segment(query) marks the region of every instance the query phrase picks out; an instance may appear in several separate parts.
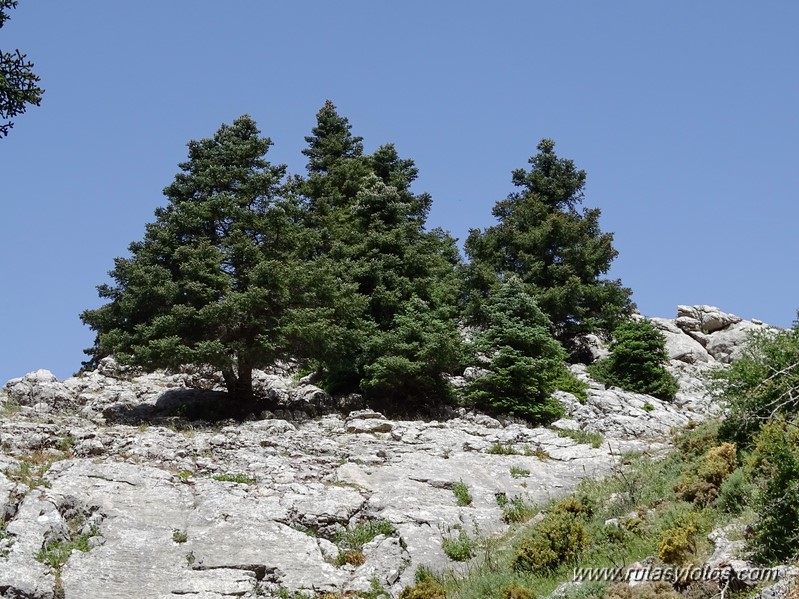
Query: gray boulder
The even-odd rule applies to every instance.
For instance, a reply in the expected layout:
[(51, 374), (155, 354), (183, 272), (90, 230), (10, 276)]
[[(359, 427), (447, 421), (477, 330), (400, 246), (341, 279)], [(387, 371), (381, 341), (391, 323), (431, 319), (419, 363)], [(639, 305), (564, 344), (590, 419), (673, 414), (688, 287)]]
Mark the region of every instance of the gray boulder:
[(37, 370), (19, 378), (9, 380), (6, 384), (4, 389), (10, 398), (21, 406), (37, 407), (37, 411), (61, 411), (74, 408), (77, 404), (76, 398), (69, 388), (62, 383), (48, 370)]

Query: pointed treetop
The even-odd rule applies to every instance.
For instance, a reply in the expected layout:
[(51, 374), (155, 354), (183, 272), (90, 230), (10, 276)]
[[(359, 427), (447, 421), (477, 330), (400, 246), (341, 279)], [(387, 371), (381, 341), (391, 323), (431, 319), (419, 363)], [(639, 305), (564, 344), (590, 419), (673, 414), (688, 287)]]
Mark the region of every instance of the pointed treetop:
[(317, 125), (313, 128), (311, 137), (306, 135), (305, 139), (309, 146), (301, 152), (309, 159), (307, 168), (310, 173), (319, 172), (328, 172), (335, 163), (343, 159), (361, 156), (363, 152), (362, 137), (352, 135), (350, 131), (351, 126), (347, 118), (339, 115), (334, 104), (328, 99), (317, 114)]
[(396, 188), (401, 191), (407, 191), (412, 183), (418, 176), (418, 169), (415, 165), (413, 160), (400, 158), (394, 145), (389, 143), (379, 147), (370, 158), (374, 172), (383, 182)]
[(559, 209), (571, 209), (582, 203), (586, 174), (584, 170), (577, 170), (572, 160), (559, 158), (554, 152), (555, 144), (553, 140), (544, 138), (540, 141), (537, 147), (539, 154), (531, 157), (528, 162), (531, 166), (530, 170), (520, 169), (514, 170), (512, 178), (514, 186), (526, 188), (527, 193), (538, 195), (547, 205)]

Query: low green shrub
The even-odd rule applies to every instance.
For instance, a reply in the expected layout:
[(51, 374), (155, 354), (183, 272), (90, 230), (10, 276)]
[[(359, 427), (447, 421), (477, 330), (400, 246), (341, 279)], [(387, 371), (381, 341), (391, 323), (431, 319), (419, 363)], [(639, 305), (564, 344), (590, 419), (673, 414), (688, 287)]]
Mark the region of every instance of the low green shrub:
[(782, 563), (795, 557), (799, 551), (799, 430), (795, 422), (788, 422), (781, 416), (764, 425), (754, 439), (754, 447), (746, 467), (747, 472), (758, 488), (754, 502), (757, 513), (754, 536), (749, 544), (757, 561), (770, 564)]
[(563, 563), (573, 563), (589, 544), (589, 536), (581, 515), (573, 511), (579, 502), (575, 502), (556, 508), (548, 514), (534, 527), (531, 537), (523, 541), (517, 549), (513, 565), (514, 570), (541, 574), (551, 571)]
[(744, 468), (738, 468), (729, 475), (724, 481), (719, 489), (718, 498), (716, 499), (715, 506), (722, 511), (734, 515), (738, 514), (751, 504), (753, 500), (755, 490), (755, 486), (749, 479)]
[(411, 587), (406, 587), (400, 594), (399, 599), (446, 599), (446, 592), (443, 586), (438, 582), (433, 579), (418, 583)]
[(535, 594), (528, 589), (519, 585), (515, 580), (511, 585), (507, 586), (502, 589), (502, 595), (503, 599), (535, 599)]
[(454, 561), (462, 562), (467, 561), (474, 556), (477, 545), (476, 541), (468, 536), (468, 535), (462, 528), (456, 538), (444, 538), (442, 542), (442, 548), (447, 556)]
[(722, 425), (720, 433), (725, 440), (735, 441), (741, 448), (748, 448), (763, 423), (775, 415), (782, 415), (789, 420), (799, 414), (799, 402), (795, 391), (799, 388), (799, 318), (791, 329), (779, 332), (764, 331), (753, 334), (744, 348), (741, 357), (728, 368), (720, 369), (715, 373), (714, 392), (728, 408), (728, 413)]
[(494, 455), (521, 455), (521, 453), (516, 449), (512, 443), (507, 443), (495, 442), (491, 447), (486, 450), (486, 453)]
[(565, 368), (560, 375), (554, 380), (555, 389), (573, 394), (582, 404), (589, 398), (587, 392), (589, 385), (577, 378), (572, 372)]
[(706, 455), (685, 472), (675, 487), (675, 492), (678, 498), (695, 504), (702, 507), (708, 506), (718, 498), (720, 489), (724, 481), (737, 467), (737, 452), (735, 444), (723, 443), (723, 444), (710, 449)]
[(188, 542), (188, 535), (186, 531), (178, 529), (173, 529), (172, 538), (174, 543), (182, 544)]
[(719, 445), (719, 423), (714, 421), (693, 427), (686, 431), (680, 431), (674, 435), (674, 443), (681, 456), (688, 460), (692, 460), (706, 454), (711, 448)]

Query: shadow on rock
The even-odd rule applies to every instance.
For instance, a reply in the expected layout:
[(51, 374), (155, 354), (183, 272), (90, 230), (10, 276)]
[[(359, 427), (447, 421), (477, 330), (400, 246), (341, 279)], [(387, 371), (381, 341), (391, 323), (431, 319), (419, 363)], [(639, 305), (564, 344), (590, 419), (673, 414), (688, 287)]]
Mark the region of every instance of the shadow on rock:
[(185, 388), (169, 389), (158, 396), (154, 403), (144, 402), (136, 405), (126, 404), (115, 404), (102, 411), (106, 421), (123, 424), (155, 424), (167, 421), (181, 420), (191, 422), (201, 421), (208, 422), (217, 422), (231, 419), (239, 421), (249, 419), (269, 408), (269, 401), (257, 398), (247, 403), (243, 403), (232, 400), (227, 392)]

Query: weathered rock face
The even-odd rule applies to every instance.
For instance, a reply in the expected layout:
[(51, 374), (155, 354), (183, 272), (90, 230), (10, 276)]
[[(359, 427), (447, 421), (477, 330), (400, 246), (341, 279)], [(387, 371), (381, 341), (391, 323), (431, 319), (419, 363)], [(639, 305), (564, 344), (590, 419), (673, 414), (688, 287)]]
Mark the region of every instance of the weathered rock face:
[[(591, 382), (587, 400), (582, 403), (568, 393), (558, 394), (569, 415), (557, 423), (557, 429), (600, 433), (605, 441), (596, 449), (552, 430), (505, 422), (462, 409), (447, 421), (397, 421), (365, 408), (359, 395), (335, 399), (308, 382), (296, 382), (283, 373), (256, 373), (259, 392), (270, 399), (274, 408), (243, 422), (190, 422), (186, 417), (226, 400), (213, 373), (141, 374), (106, 360), (97, 371), (62, 381), (43, 370), (9, 381), (0, 397), (0, 408), (11, 399), (17, 406), (0, 424), (0, 597), (63, 598), (192, 597), (196, 598), (278, 596), (279, 591), (368, 591), (374, 579), (395, 597), (421, 563), (436, 568), (457, 567), (442, 551), (442, 539), (458, 527), (484, 535), (505, 530), (497, 497), (520, 496), (534, 504), (571, 492), (583, 479), (607, 475), (625, 450), (659, 451), (667, 448), (671, 429), (718, 412), (698, 376), (737, 354), (742, 331), (762, 326), (695, 306), (675, 321), (654, 321), (667, 335), (672, 369), (682, 387), (673, 403), (604, 386), (588, 380), (584, 367), (573, 367), (576, 375)], [(355, 560), (340, 539), (345, 530), (373, 521), (388, 521), (392, 526), (364, 545)], [(459, 506), (452, 486), (465, 482), (473, 499), (470, 506)], [(45, 552), (58, 544), (79, 547), (54, 563)], [(346, 416), (333, 411), (335, 406), (349, 408)]]
[(735, 315), (723, 312), (716, 307), (704, 305), (690, 306), (678, 306), (677, 318), (672, 321), (664, 319), (652, 319), (665, 335), (670, 358), (690, 363), (714, 361), (722, 363), (729, 363), (738, 357), (751, 332), (775, 330), (759, 320), (746, 321)]

